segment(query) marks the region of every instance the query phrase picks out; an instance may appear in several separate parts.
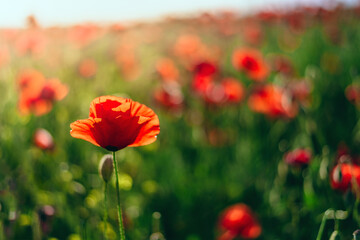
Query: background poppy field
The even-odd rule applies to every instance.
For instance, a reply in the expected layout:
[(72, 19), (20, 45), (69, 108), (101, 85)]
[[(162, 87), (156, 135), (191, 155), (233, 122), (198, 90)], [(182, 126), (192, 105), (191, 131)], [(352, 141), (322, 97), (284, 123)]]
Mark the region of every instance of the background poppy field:
[[(360, 8), (338, 5), (331, 8), (302, 7), (279, 11), (263, 11), (246, 16), (233, 12), (204, 13), (191, 17), (167, 18), (159, 21), (109, 25), (83, 24), (65, 27), (42, 27), (34, 17), (29, 17), (25, 29), (0, 29), (0, 239), (70, 240), (89, 239), (104, 239), (103, 183), (98, 172), (98, 165), (106, 150), (70, 136), (70, 122), (88, 117), (90, 101), (99, 96), (110, 95), (128, 97), (153, 109), (160, 119), (160, 134), (155, 142), (147, 146), (123, 149), (117, 152), (122, 203), (127, 239), (162, 239), (152, 233), (160, 231), (167, 240), (241, 239), (246, 238), (269, 239), (316, 239), (323, 221), (322, 239), (329, 239), (334, 231), (343, 239), (352, 239), (352, 233), (359, 228), (360, 168), (359, 156), (360, 132), (359, 112), (360, 104)], [(117, 223), (114, 177), (108, 189), (109, 210), (108, 239), (116, 239)], [(225, 210), (245, 211), (247, 217), (231, 225)]]

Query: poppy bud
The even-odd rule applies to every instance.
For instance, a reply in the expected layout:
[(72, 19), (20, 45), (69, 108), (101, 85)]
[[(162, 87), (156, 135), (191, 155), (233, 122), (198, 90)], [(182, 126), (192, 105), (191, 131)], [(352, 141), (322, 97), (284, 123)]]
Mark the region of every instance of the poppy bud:
[(99, 173), (102, 179), (107, 183), (111, 178), (113, 171), (113, 158), (111, 154), (106, 154), (108, 155), (104, 155), (101, 160), (99, 166)]
[(150, 240), (165, 240), (165, 238), (161, 232), (160, 231), (160, 224), (161, 214), (159, 212), (155, 212), (152, 214), (152, 218), (153, 232), (150, 236)]
[(360, 238), (360, 230), (359, 229), (355, 231), (354, 230), (353, 236), (353, 240), (359, 240)]
[(50, 150), (54, 148), (54, 142), (53, 138), (49, 132), (47, 130), (43, 129), (37, 129), (34, 135), (33, 140), (36, 146), (44, 150)]

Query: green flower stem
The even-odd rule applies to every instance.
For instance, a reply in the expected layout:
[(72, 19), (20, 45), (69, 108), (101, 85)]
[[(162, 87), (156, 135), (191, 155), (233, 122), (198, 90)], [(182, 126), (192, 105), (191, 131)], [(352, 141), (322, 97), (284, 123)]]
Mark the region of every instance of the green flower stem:
[(107, 205), (107, 184), (108, 186), (107, 182), (104, 182), (104, 238), (105, 240), (109, 239), (107, 237), (107, 216), (108, 218), (107, 213), (108, 208)]
[[(326, 221), (328, 217), (328, 214), (330, 210), (329, 208), (328, 210), (324, 212), (322, 219), (322, 220), (318, 233), (316, 240), (321, 240), (322, 238), (323, 233), (325, 226)], [(335, 212), (334, 213), (335, 215)]]
[(115, 170), (116, 182), (117, 201), (118, 214), (119, 228), (119, 239), (121, 240), (125, 240), (125, 234), (123, 222), (122, 213), (120, 202), (120, 192), (119, 188), (118, 171), (117, 164), (115, 156), (115, 150), (113, 153), (113, 162)]

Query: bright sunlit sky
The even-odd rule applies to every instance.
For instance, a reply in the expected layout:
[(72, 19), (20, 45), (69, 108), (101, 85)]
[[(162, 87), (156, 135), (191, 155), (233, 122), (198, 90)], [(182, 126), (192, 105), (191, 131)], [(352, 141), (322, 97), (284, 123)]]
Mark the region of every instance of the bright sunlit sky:
[(47, 26), (58, 25), (65, 25), (84, 22), (105, 22), (128, 21), (148, 19), (152, 19), (173, 14), (178, 14), (193, 13), (206, 10), (211, 11), (219, 9), (223, 10), (234, 9), (241, 11), (246, 11), (264, 8), (291, 6), (295, 4), (300, 3), (309, 5), (310, 3), (319, 5), (328, 2), (343, 2), (349, 4), (354, 4), (357, 0), (184, 0), (180, 1), (170, 0), (60, 0), (0, 0), (0, 27), (22, 27), (25, 23), (25, 18), (30, 15), (35, 15), (41, 25)]

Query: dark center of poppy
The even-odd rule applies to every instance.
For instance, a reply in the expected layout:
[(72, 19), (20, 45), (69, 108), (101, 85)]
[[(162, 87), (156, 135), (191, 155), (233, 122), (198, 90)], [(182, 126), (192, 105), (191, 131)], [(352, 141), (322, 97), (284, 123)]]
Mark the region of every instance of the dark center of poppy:
[(242, 60), (242, 64), (246, 70), (254, 71), (258, 70), (259, 66), (257, 61), (254, 58), (247, 56)]
[(46, 86), (42, 89), (42, 90), (40, 94), (40, 98), (45, 99), (51, 101), (53, 101), (55, 98), (55, 92), (53, 88)]
[(114, 152), (120, 149), (117, 148), (119, 147), (111, 146), (107, 146), (104, 148), (110, 151)]

